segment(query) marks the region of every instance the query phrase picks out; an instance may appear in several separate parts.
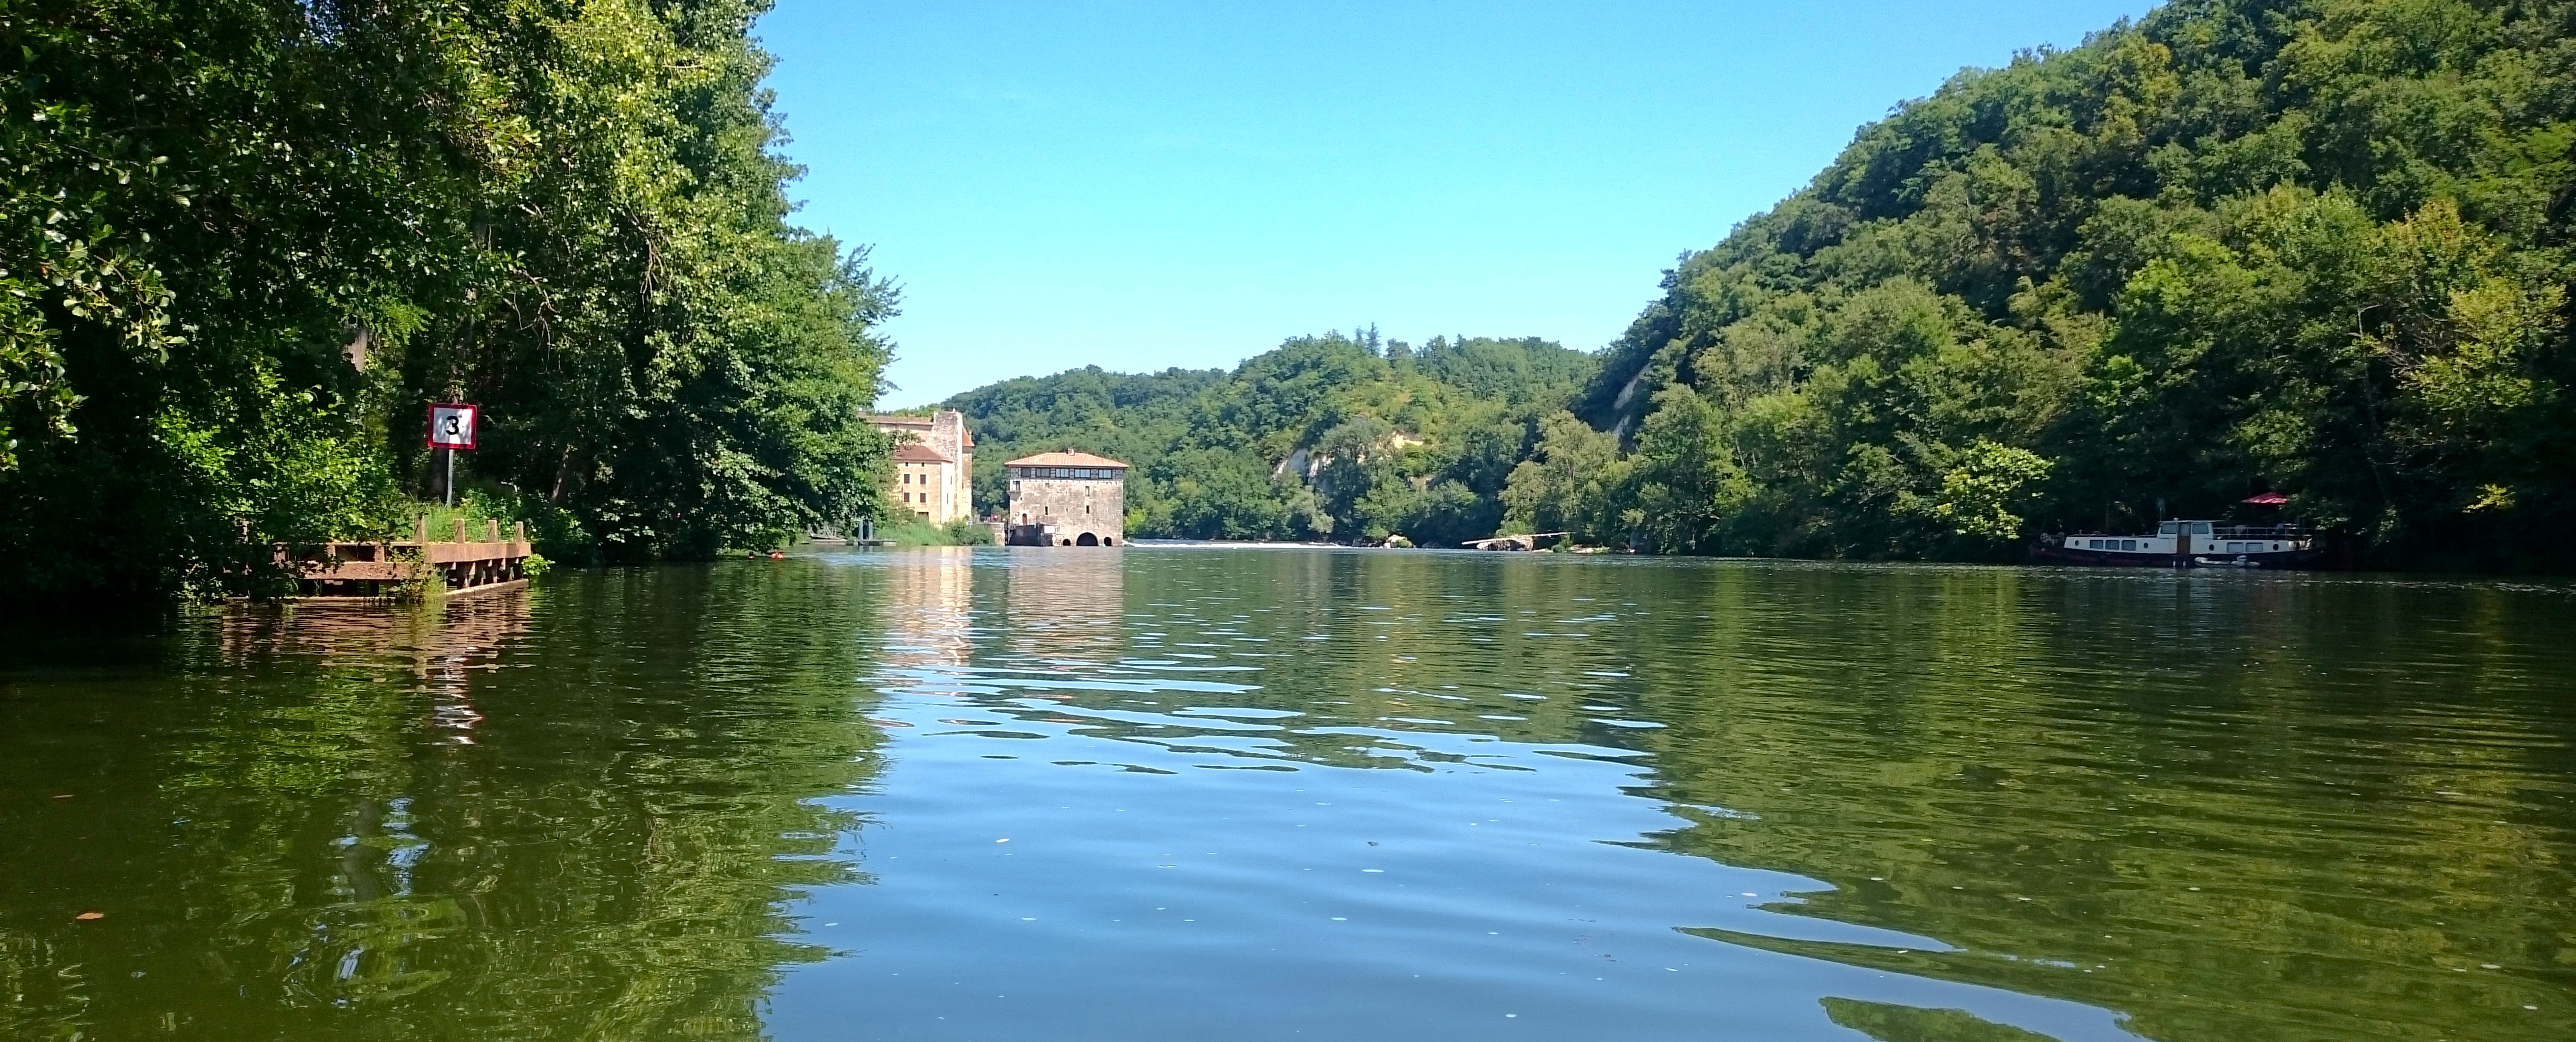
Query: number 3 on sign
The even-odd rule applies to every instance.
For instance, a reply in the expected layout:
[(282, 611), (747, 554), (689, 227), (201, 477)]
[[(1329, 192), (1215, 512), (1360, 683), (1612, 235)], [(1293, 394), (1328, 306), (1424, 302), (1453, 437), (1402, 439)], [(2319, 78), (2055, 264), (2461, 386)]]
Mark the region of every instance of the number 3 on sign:
[(472, 450), (476, 448), (476, 431), (479, 407), (473, 404), (455, 403), (438, 403), (429, 406), (428, 447), (455, 450)]

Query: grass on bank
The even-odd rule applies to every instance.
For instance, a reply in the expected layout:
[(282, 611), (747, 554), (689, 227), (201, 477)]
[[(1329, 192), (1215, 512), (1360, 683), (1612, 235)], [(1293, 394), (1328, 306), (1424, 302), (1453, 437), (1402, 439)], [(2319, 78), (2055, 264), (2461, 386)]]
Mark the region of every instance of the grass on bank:
[(397, 541), (412, 540), (422, 529), (417, 519), (426, 518), (426, 539), (434, 543), (455, 540), (457, 521), (464, 521), (467, 542), (485, 540), (488, 522), (497, 522), (501, 539), (511, 539), (516, 523), (525, 522), (527, 537), (533, 546), (524, 566), (529, 577), (541, 576), (552, 567), (552, 562), (535, 549), (535, 545), (544, 541), (549, 533), (543, 519), (520, 516), (517, 500), (476, 489), (466, 489), (455, 505), (415, 501), (406, 514), (414, 520), (401, 524), (391, 538)]
[(882, 525), (876, 529), (877, 537), (899, 546), (957, 546), (992, 545), (994, 540), (991, 528), (980, 522), (958, 518), (941, 526), (918, 520)]
[[(487, 522), (497, 522), (505, 540), (517, 522), (526, 522), (529, 539), (541, 546), (563, 526), (560, 518), (555, 527), (548, 527), (544, 518), (526, 516), (520, 500), (479, 489), (464, 489), (453, 506), (436, 502), (413, 502), (407, 510), (406, 519), (391, 536), (396, 541), (413, 539), (418, 518), (425, 518), (430, 541), (453, 540), (457, 521), (464, 521), (469, 542), (484, 539)], [(897, 546), (959, 546), (992, 545), (995, 541), (991, 528), (978, 521), (960, 519), (939, 526), (918, 519), (877, 526), (875, 536)], [(782, 531), (774, 540), (761, 546), (731, 549), (728, 556), (750, 550), (764, 553), (804, 539)], [(545, 557), (532, 551), (529, 572), (533, 576), (552, 566)]]

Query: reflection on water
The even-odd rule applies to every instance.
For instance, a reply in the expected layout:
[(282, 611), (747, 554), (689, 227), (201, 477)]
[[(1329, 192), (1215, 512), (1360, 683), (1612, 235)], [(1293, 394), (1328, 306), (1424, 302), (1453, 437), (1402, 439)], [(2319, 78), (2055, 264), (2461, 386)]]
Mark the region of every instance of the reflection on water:
[(895, 557), (881, 568), (887, 591), (883, 621), (884, 664), (891, 667), (931, 669), (966, 665), (972, 650), (974, 568), (969, 547), (928, 547)]
[[(0, 769), (0, 1038), (760, 1037), (757, 1003), (784, 965), (824, 957), (824, 949), (788, 938), (781, 910), (807, 888), (858, 881), (853, 866), (828, 854), (850, 818), (803, 801), (865, 780), (876, 733), (848, 718), (848, 621), (875, 615), (865, 587), (748, 573), (581, 576), (528, 594), (405, 613), (322, 607), (220, 613), (175, 641), (143, 643), (138, 662), (57, 664), (56, 649), (16, 646), (0, 685), (0, 731), (14, 747)], [(809, 639), (801, 626), (838, 617), (842, 632)]]
[(0, 946), (0, 1036), (1033, 1038), (1546, 1037), (1947, 1040), (2554, 1039), (2576, 1036), (2576, 639), (2576, 599), (2566, 587), (2288, 575), (2190, 575), (1285, 550), (1018, 551), (952, 548), (580, 575), (444, 610), (221, 612), (171, 640), (0, 646)]
[[(988, 555), (969, 661), (882, 670), (883, 718), (905, 724), (891, 785), (851, 805), (888, 824), (938, 825), (944, 841), (871, 841), (876, 866), (927, 857), (964, 883), (885, 871), (888, 889), (821, 898), (816, 918), (879, 918), (891, 931), (836, 932), (881, 954), (791, 977), (774, 1022), (794, 1033), (843, 1008), (816, 995), (861, 996), (881, 1024), (938, 1018), (1034, 1031), (986, 992), (1026, 995), (1057, 1031), (1185, 1024), (1204, 1007), (1329, 1028), (1331, 1018), (1268, 1008), (1245, 980), (1293, 981), (1364, 1010), (1360, 1035), (1449, 1030), (1424, 1009), (1496, 1002), (1682, 1037), (1751, 1015), (1741, 979), (1677, 1002), (1667, 982), (1587, 997), (1479, 992), (1567, 975), (1534, 948), (1598, 943), (1564, 924), (1579, 919), (1712, 942), (1737, 978), (1788, 972), (1793, 1000), (1759, 1037), (1993, 1038), (2556, 1038), (2570, 1026), (2569, 781), (2571, 599), (2564, 588), (2291, 576), (2147, 576), (2051, 571), (1530, 560), (1260, 551), (1136, 551), (1113, 573), (1097, 558), (1032, 561)], [(1407, 967), (1376, 967), (1292, 922), (1233, 921), (1228, 943), (1290, 953), (1210, 972), (1192, 937), (1139, 934), (1134, 916), (1165, 910), (1111, 894), (1230, 907), (1229, 916), (1350, 896), (1302, 889), (1327, 820), (1290, 821), (1302, 794), (1372, 768), (1439, 780), (1333, 806), (1355, 844), (1444, 848), (1418, 870), (1460, 891), (1442, 898), (1552, 936), (1523, 953), (1442, 953), (1438, 938), (1464, 926), (1404, 900), (1379, 910)], [(1009, 900), (1016, 876), (967, 845), (1008, 834), (1018, 857), (1046, 856), (1030, 921), (1082, 923), (1074, 937), (987, 934), (964, 890)], [(1548, 847), (1489, 843), (1466, 807), (1519, 799), (1559, 805), (1552, 816), (1513, 811)], [(1516, 866), (1557, 882), (1632, 891), (1592, 916), (1500, 882)], [(1202, 858), (1246, 858), (1202, 891), (1154, 876), (1188, 871), (1193, 843)], [(1052, 959), (1120, 966), (1053, 988)], [(1061, 1012), (1123, 1007), (1166, 1002), (1143, 1022)], [(1198, 780), (1247, 767), (1287, 775), (1259, 786)], [(1082, 771), (1171, 778), (1131, 792)], [(1235, 998), (1168, 1004), (1193, 981)], [(1698, 874), (1645, 852), (1695, 855)], [(1413, 985), (1424, 965), (1460, 979)], [(1112, 842), (1139, 812), (1154, 826)]]

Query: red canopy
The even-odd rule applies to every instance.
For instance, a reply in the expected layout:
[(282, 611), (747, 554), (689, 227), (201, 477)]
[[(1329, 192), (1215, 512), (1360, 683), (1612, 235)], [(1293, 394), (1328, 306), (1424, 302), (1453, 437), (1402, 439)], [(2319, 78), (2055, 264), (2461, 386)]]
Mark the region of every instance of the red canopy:
[(2289, 500), (2286, 496), (2275, 491), (2269, 491), (2240, 501), (2245, 504), (2268, 506), (2277, 506), (2286, 504)]

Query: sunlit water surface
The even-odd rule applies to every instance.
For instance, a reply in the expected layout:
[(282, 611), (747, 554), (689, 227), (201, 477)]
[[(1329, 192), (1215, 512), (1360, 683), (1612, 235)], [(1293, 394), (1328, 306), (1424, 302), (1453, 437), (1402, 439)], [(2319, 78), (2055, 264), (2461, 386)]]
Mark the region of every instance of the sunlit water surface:
[(1120, 551), (860, 551), (701, 567), (559, 575), (525, 594), (416, 610), (311, 606), (212, 613), (164, 637), (14, 632), (0, 648), (0, 1038), (1567, 1039), (1993, 1040), (2571, 1039), (2576, 1026), (2576, 593), (2561, 585), (2310, 575), (2016, 570), (1148, 546)]

